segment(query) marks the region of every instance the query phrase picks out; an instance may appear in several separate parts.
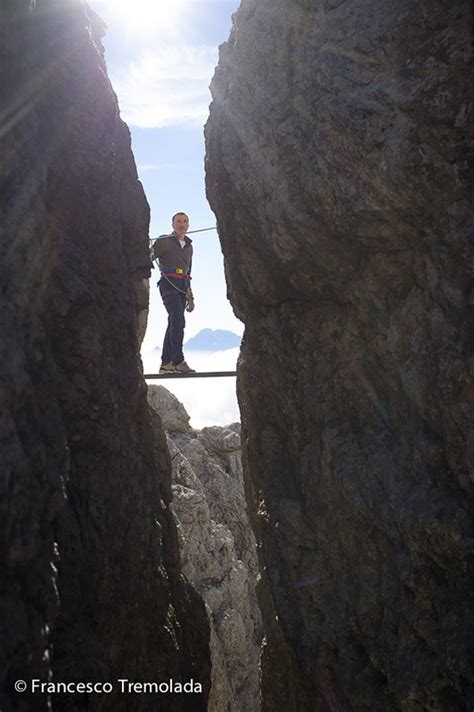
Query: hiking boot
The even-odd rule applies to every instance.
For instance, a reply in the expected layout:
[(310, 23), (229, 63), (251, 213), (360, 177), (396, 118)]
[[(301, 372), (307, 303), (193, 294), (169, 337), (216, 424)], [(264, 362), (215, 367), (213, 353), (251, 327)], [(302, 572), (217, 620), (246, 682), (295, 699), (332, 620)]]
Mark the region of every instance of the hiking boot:
[(160, 374), (176, 373), (176, 369), (173, 363), (169, 362), (162, 364), (159, 371), (159, 375)]
[(183, 360), (182, 362), (174, 366), (174, 371), (180, 373), (195, 373), (196, 371), (188, 366), (188, 364)]

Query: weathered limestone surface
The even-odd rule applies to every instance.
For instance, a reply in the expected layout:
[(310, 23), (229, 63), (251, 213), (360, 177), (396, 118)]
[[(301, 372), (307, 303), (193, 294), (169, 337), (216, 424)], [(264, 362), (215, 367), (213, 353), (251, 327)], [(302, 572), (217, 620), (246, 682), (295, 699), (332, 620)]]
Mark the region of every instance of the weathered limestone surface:
[(193, 430), (189, 424), (189, 417), (184, 407), (174, 395), (161, 386), (149, 386), (148, 401), (161, 417), (166, 432), (173, 468), (173, 496), (172, 507), (177, 519), (183, 572), (206, 603), (211, 631), (212, 685), (209, 698), (208, 712), (260, 712), (260, 668), (261, 618), (255, 591), (258, 570), (255, 540), (249, 523), (243, 487), (239, 424)]
[[(171, 510), (171, 467), (163, 431), (151, 419), (138, 351), (147, 302), (142, 283), (149, 270), (147, 250), (149, 211), (131, 154), (129, 130), (119, 117), (116, 98), (108, 80), (100, 43), (101, 22), (78, 0), (5, 0), (0, 9), (1, 120), (0, 175), (1, 206), (0, 273), (0, 439), (1, 443), (0, 552), (0, 710), (114, 710), (205, 710), (210, 681), (209, 630), (203, 602), (180, 574), (177, 533)], [(21, 694), (13, 691), (14, 680), (109, 681), (116, 687), (113, 694)], [(204, 686), (202, 695), (121, 695), (115, 682), (120, 677), (139, 682), (195, 679)]]
[(467, 243), (473, 227), (472, 4), (467, 1), (354, 0), (243, 0), (229, 40), (222, 48), (212, 87), (214, 100), (206, 129), (208, 197), (218, 218), (230, 299), (246, 327), (238, 373), (245, 480), (264, 573), (260, 599), (267, 641), (264, 653), (263, 706), (265, 710), (469, 711), (474, 705), (473, 639), (473, 481), (469, 471), (470, 424), (468, 371), (470, 352), (468, 317), (473, 258)]

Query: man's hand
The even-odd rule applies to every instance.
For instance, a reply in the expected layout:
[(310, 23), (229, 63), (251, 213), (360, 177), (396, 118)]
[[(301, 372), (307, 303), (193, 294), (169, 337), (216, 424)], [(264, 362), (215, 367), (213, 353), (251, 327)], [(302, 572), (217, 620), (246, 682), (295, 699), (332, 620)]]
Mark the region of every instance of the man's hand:
[(193, 311), (195, 307), (193, 295), (191, 288), (192, 287), (188, 287), (186, 295), (186, 310), (187, 312), (191, 312)]

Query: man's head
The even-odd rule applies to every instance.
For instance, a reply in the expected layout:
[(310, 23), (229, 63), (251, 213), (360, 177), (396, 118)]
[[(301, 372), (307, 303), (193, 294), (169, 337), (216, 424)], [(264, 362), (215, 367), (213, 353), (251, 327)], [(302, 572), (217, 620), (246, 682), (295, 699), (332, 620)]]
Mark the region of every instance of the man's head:
[(172, 218), (172, 225), (174, 230), (178, 235), (180, 237), (184, 237), (189, 228), (189, 219), (186, 213), (182, 212), (177, 212)]

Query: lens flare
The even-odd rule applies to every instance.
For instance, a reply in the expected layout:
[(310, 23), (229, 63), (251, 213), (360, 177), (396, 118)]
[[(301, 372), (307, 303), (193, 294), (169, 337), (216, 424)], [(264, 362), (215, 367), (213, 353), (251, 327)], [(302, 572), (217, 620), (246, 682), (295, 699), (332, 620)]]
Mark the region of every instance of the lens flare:
[(158, 31), (175, 30), (181, 17), (185, 0), (95, 0), (94, 7), (100, 12), (101, 7), (105, 9), (115, 17), (121, 24), (124, 32), (128, 34), (140, 35), (154, 34)]

